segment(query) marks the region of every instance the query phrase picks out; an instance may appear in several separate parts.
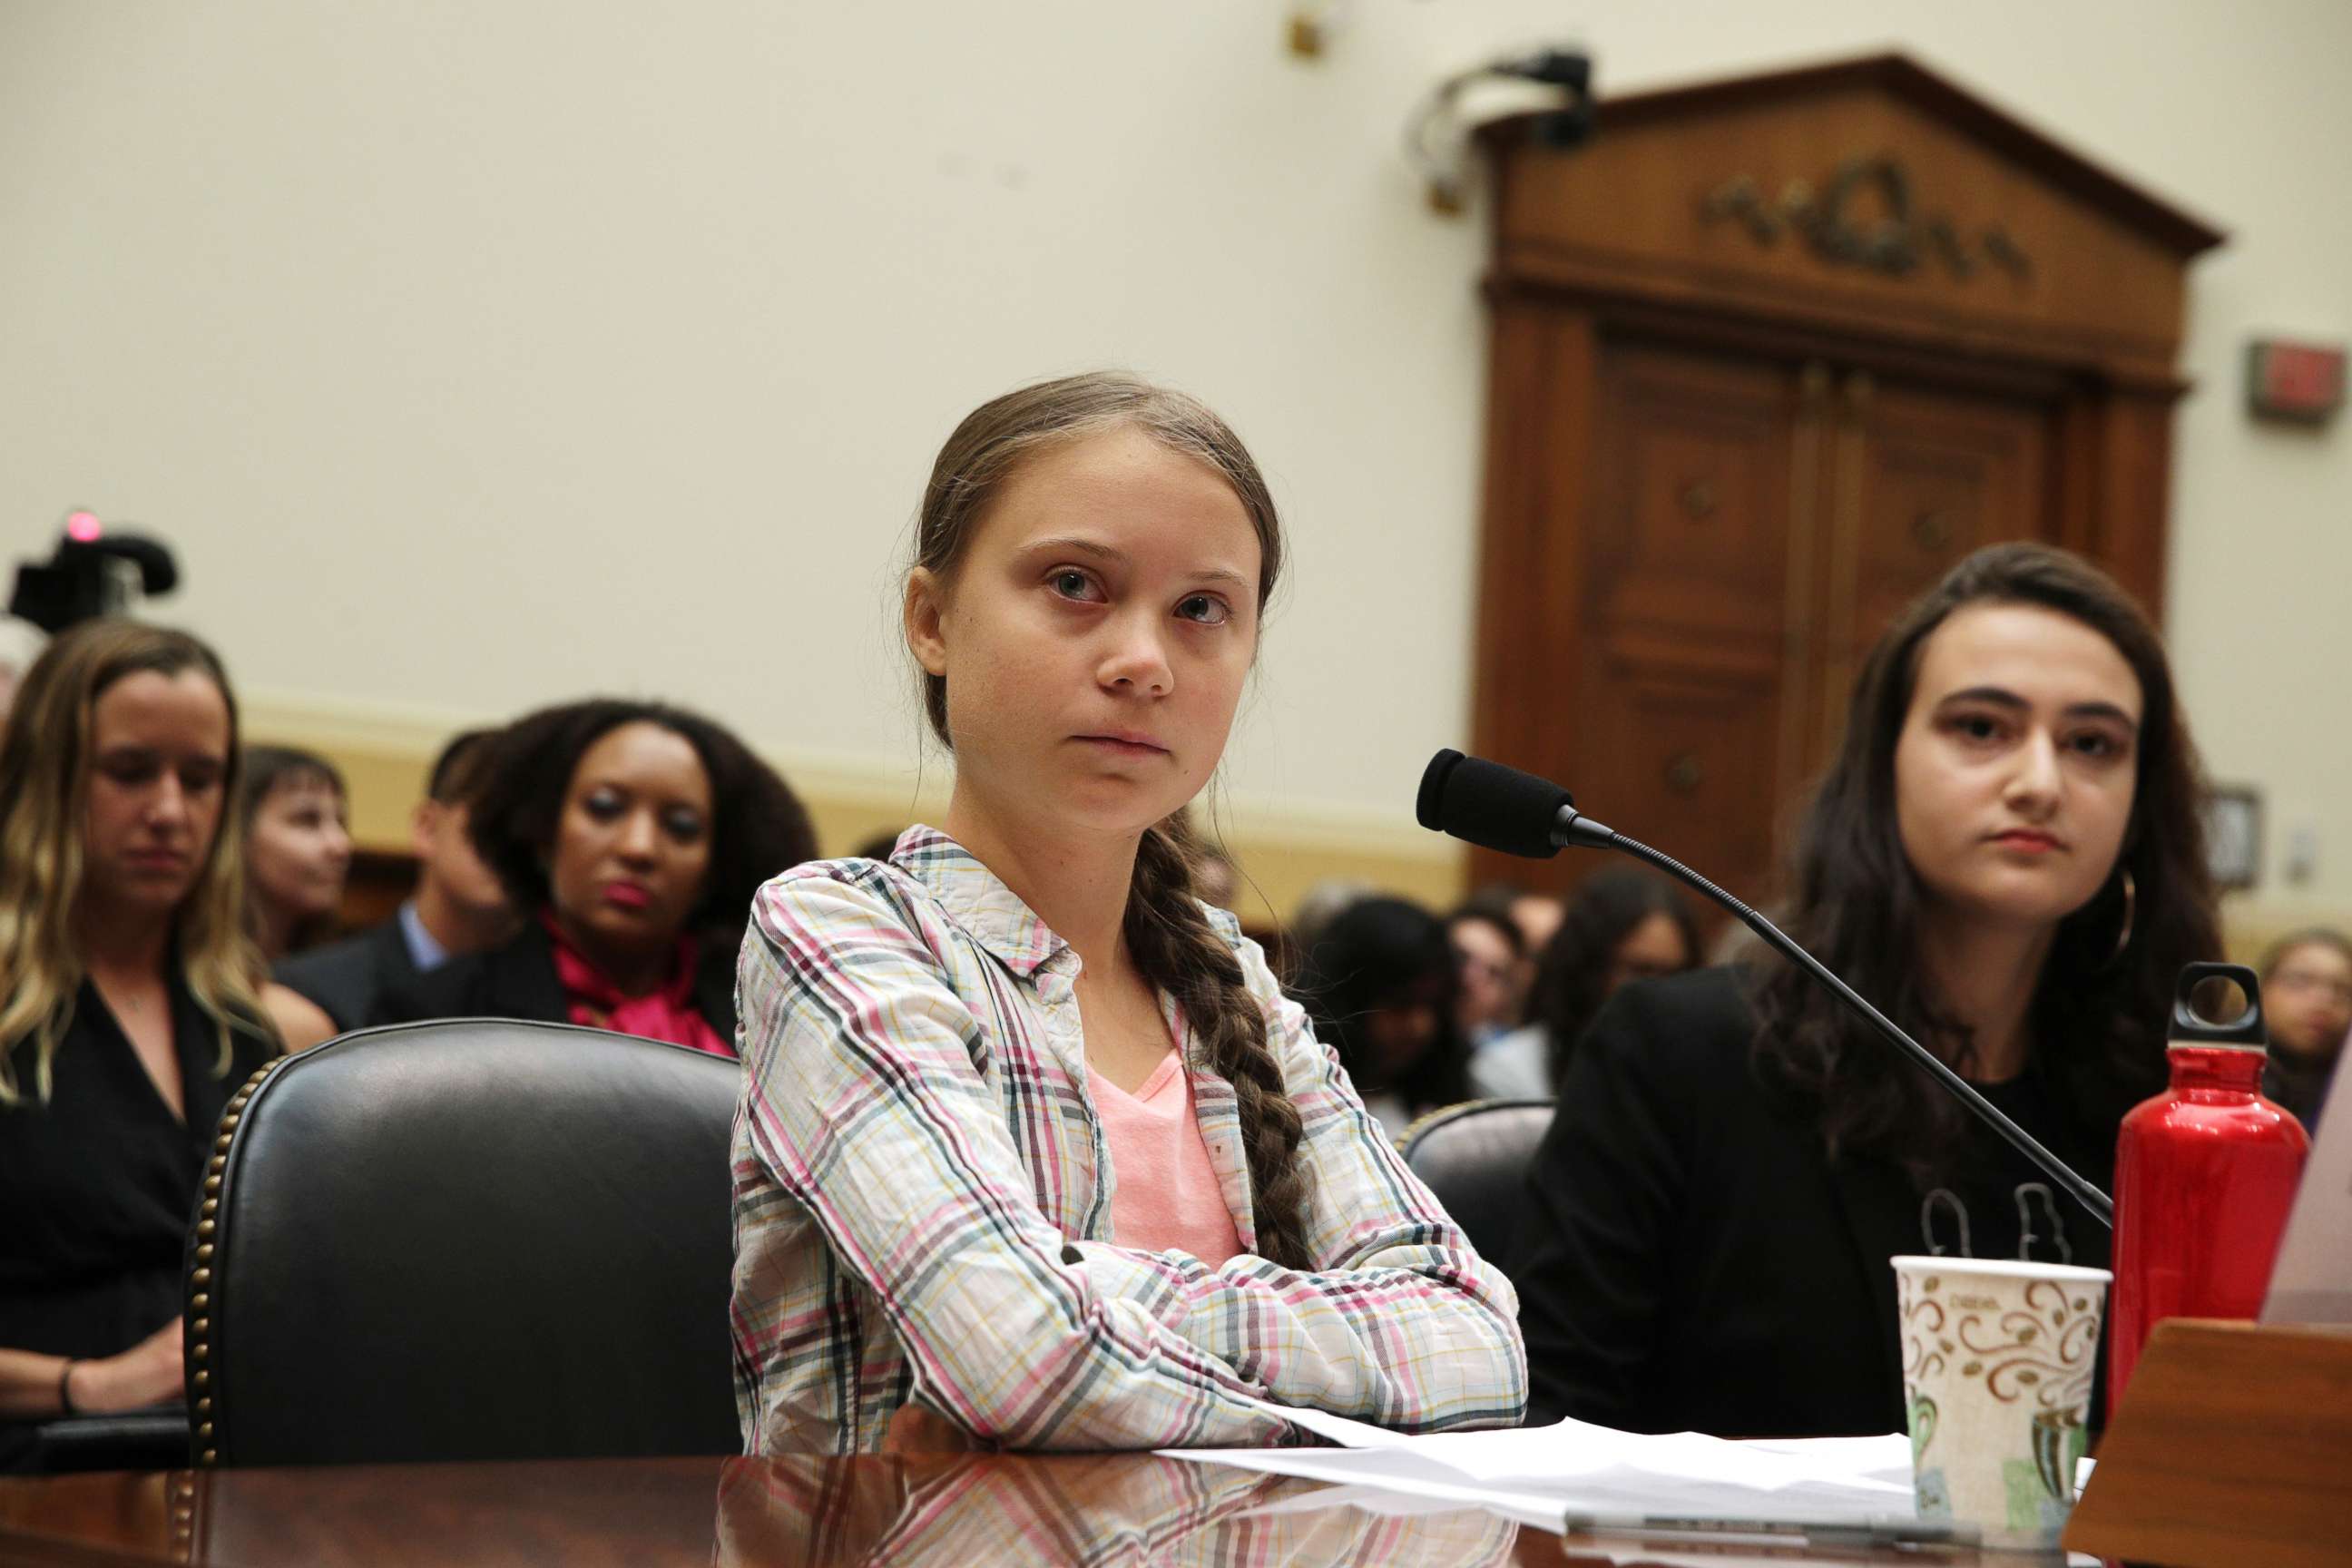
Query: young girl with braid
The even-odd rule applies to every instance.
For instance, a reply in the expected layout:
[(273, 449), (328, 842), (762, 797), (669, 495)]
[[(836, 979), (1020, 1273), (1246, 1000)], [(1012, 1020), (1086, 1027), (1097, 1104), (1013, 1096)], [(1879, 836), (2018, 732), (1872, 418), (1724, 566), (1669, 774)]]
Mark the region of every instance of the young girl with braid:
[(738, 976), (746, 1083), (734, 1142), (737, 1401), (749, 1452), (853, 1451), (969, 1442), (1058, 1449), (1280, 1444), (1298, 1435), (1273, 1406), (1299, 1405), (1417, 1431), (1517, 1422), (1527, 1381), (1513, 1292), (1404, 1166), (1232, 916), (1197, 901), (1180, 809), (1207, 784), (1223, 752), (1283, 552), (1274, 504), (1254, 462), (1228, 426), (1195, 401), (1123, 375), (1090, 374), (1024, 388), (979, 407), (950, 437), (927, 486), (902, 610), (931, 726), (958, 763), (941, 826), (909, 828), (888, 858), (806, 864), (766, 884), (755, 900)]

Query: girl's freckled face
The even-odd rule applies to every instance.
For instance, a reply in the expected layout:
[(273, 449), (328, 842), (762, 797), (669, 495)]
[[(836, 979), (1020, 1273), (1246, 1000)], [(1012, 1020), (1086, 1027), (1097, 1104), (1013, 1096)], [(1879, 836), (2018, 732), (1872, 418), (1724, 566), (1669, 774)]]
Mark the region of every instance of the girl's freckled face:
[(961, 780), (1028, 810), (1049, 802), (1055, 815), (1103, 830), (1141, 830), (1182, 805), (1205, 785), (1222, 756), (1257, 642), (1261, 547), (1245, 507), (1220, 474), (1135, 430), (1122, 428), (1076, 439), (1036, 454), (1013, 474), (982, 521), (949, 582), (920, 572), (910, 587), (908, 637), (926, 670), (946, 677), (949, 729)]

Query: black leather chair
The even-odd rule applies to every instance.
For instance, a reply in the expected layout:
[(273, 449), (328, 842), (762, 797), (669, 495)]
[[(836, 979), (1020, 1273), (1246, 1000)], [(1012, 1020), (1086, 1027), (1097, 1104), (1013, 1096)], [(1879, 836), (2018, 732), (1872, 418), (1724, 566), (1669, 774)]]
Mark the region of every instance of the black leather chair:
[(1545, 1100), (1481, 1100), (1431, 1111), (1409, 1128), (1402, 1143), (1405, 1163), (1429, 1187), (1466, 1235), (1481, 1257), (1510, 1275), (1516, 1230), (1524, 1204), (1524, 1184), (1535, 1152), (1553, 1121), (1557, 1101)]
[(98, 1470), (155, 1470), (182, 1468), (189, 1463), (192, 1426), (185, 1408), (174, 1408), (62, 1417), (40, 1425), (37, 1432), (37, 1448), (33, 1468), (38, 1473), (56, 1474)]
[(224, 1117), (189, 1257), (187, 1356), (197, 1463), (205, 1467), (737, 1453), (729, 1310), (732, 1253), (729, 1142), (740, 1072), (733, 1061), (677, 1047), (570, 1026), (455, 1019), (362, 1031), (274, 1064), (238, 1093)]

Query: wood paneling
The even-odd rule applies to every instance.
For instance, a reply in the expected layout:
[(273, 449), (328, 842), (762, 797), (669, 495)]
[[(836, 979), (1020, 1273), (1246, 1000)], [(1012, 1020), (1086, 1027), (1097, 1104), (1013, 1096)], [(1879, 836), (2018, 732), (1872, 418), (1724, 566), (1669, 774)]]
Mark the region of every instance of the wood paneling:
[[(1858, 661), (1901, 607), (1979, 544), (2018, 537), (2055, 541), (2093, 557), (2160, 613), (2169, 424), (2187, 259), (2221, 236), (1906, 60), (1885, 57), (1605, 103), (1591, 145), (1551, 150), (1513, 122), (1486, 134), (1496, 180), (1494, 321), (1475, 743), (1485, 754), (1567, 782), (1594, 816), (1701, 866), (1744, 897), (1769, 898), (1783, 818), (1835, 743)], [(1479, 851), (1473, 875), (1561, 887), (1587, 869), (1574, 858), (1538, 867)]]

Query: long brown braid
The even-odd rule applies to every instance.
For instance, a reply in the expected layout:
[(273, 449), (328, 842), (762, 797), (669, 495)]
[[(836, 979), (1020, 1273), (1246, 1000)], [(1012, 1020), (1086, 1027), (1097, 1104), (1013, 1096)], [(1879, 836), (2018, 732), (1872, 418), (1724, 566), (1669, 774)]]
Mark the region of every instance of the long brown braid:
[[(1251, 1182), (1259, 1256), (1289, 1268), (1315, 1267), (1307, 1244), (1307, 1183), (1296, 1156), (1302, 1127), (1268, 1038), (1265, 1013), (1248, 990), (1239, 959), (1208, 921), (1192, 891), (1192, 841), (1180, 818), (1171, 818), (1144, 833), (1136, 861), (1122, 931), (1132, 959), (1146, 980), (1176, 999), (1200, 1047), (1201, 1062), (1234, 1086)], [(1091, 373), (1025, 386), (982, 404), (957, 426), (935, 460), (918, 521), (913, 564), (950, 584), (990, 504), (1024, 459), (1042, 449), (1115, 428), (1130, 428), (1210, 468), (1230, 485), (1246, 510), (1262, 548), (1257, 605), (1262, 612), (1273, 592), (1282, 560), (1282, 536), (1271, 494), (1253, 458), (1231, 427), (1198, 400), (1121, 373)], [(926, 714), (938, 739), (950, 746), (946, 678), (927, 673), (921, 677)]]
[(1250, 993), (1235, 952), (1210, 924), (1192, 891), (1192, 865), (1198, 850), (1181, 815), (1147, 831), (1139, 846), (1123, 928), (1129, 953), (1142, 973), (1177, 1000), (1198, 1044), (1197, 1061), (1229, 1082), (1234, 1090), (1251, 1181), (1258, 1255), (1285, 1267), (1303, 1270), (1315, 1267), (1306, 1234), (1307, 1183), (1296, 1155), (1303, 1125), (1268, 1040), (1265, 1015)]

